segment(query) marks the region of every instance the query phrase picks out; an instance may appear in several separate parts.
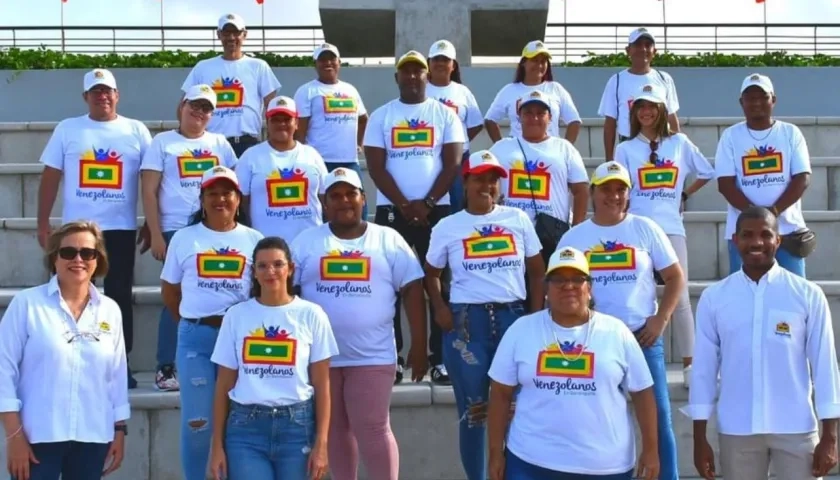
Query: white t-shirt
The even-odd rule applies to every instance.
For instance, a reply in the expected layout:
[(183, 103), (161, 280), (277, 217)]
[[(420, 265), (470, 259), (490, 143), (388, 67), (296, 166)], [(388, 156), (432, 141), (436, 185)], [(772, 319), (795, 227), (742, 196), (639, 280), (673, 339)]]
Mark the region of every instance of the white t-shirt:
[(120, 116), (111, 121), (101, 122), (92, 120), (88, 115), (64, 119), (55, 128), (40, 158), (40, 163), (63, 172), (63, 200), (62, 223), (78, 220), (95, 221), (102, 230), (133, 230), (137, 228), (137, 210), (140, 163), (152, 140), (149, 130), (142, 122)]
[(242, 193), (250, 198), (250, 211), (253, 227), (267, 236), (278, 236), (290, 243), (302, 230), (322, 224), (322, 205), (319, 196), (323, 188), (327, 172), (326, 166), (320, 155), (313, 147), (297, 142), (295, 147), (287, 151), (277, 151), (266, 141), (249, 149), (243, 154), (236, 167), (236, 171)]
[(430, 83), (426, 85), (426, 95), (430, 98), (436, 99), (451, 109), (457, 115), (463, 126), (465, 139), (464, 146), (464, 152), (468, 152), (471, 144), (466, 130), (483, 125), (483, 118), (477, 102), (472, 92), (465, 85), (452, 81), (446, 86), (442, 87), (436, 86)]
[(504, 204), (521, 209), (533, 220), (537, 211), (567, 222), (571, 220), (570, 195), (569, 184), (589, 182), (588, 174), (580, 154), (574, 146), (566, 140), (558, 137), (551, 137), (539, 143), (531, 143), (519, 137), (507, 137), (494, 144), (490, 149), (508, 173), (508, 179), (501, 179), (501, 192)]
[(617, 120), (617, 134), (626, 137), (630, 137), (630, 124), (629, 113), (636, 94), (646, 85), (655, 85), (661, 87), (665, 93), (666, 107), (669, 114), (676, 114), (680, 108), (674, 80), (666, 71), (652, 70), (646, 74), (634, 74), (628, 70), (624, 70), (611, 76), (606, 85), (599, 105), (598, 114), (603, 117), (610, 117)]
[(203, 84), (211, 85), (217, 96), (217, 107), (207, 127), (209, 131), (219, 133), (227, 137), (233, 137), (245, 135), (259, 136), (262, 130), (264, 98), (282, 88), (280, 83), (266, 61), (245, 55), (238, 60), (228, 61), (220, 56), (200, 61), (195, 66), (188, 75), (181, 88), (185, 92), (194, 85)]
[(526, 296), (525, 280), (526, 268), (525, 259), (540, 255), (541, 245), (532, 223), (523, 211), (513, 207), (497, 206), (489, 213), (481, 216), (473, 215), (463, 210), (442, 219), (432, 230), (426, 261), (434, 268), (442, 269), (448, 265), (452, 271), (450, 298), (452, 303), (478, 304), (498, 302), (505, 303), (524, 300)]
[(299, 87), (294, 97), (299, 116), (309, 118), (306, 142), (318, 151), (327, 163), (358, 163), (357, 152), (358, 118), (368, 114), (357, 88), (350, 84), (342, 81), (335, 84), (324, 84), (316, 79), (308, 82)]
[(179, 311), (182, 318), (197, 318), (222, 314), (231, 306), (249, 298), (251, 283), (252, 255), (257, 242), (264, 237), (260, 232), (240, 224), (230, 231), (222, 232), (211, 230), (199, 223), (179, 229), (173, 237), (167, 250), (164, 264), (160, 278), (167, 283), (175, 285), (180, 284), (182, 295)]
[[(364, 137), (364, 146), (386, 149), (386, 169), (392, 176), (398, 188), (409, 201), (423, 199), (427, 196), (443, 167), (442, 152), (444, 144), (457, 143), (464, 143), (466, 139), (463, 126), (454, 111), (433, 98), (427, 98), (424, 102), (417, 104), (404, 104), (397, 98), (376, 109), (369, 118)], [(381, 191), (377, 191), (376, 206), (394, 205)], [(436, 202), (441, 205), (449, 205), (449, 193)]]
[(552, 321), (546, 309), (518, 319), (505, 333), (495, 354), (488, 374), (494, 381), (511, 387), (520, 386), (516, 408), (507, 437), (507, 446), (514, 454), (530, 464), (555, 471), (591, 475), (607, 475), (623, 473), (632, 469), (636, 460), (634, 424), (624, 392), (638, 392), (653, 386), (653, 380), (640, 346), (632, 334), (621, 321), (611, 316), (595, 312), (587, 324), (572, 328), (563, 328)]
[(161, 133), (155, 136), (150, 147), (144, 156), (141, 165), (141, 170), (150, 170), (162, 173), (158, 196), (161, 230), (165, 232), (177, 230), (187, 225), (189, 218), (199, 207), (199, 197), (202, 174), (207, 170), (219, 164), (233, 169), (237, 161), (235, 153), (224, 135), (207, 132), (195, 139), (186, 138), (176, 130)]
[(290, 304), (282, 306), (265, 306), (253, 298), (229, 308), (225, 314), (210, 361), (226, 368), (238, 371), (237, 381), (228, 395), (231, 400), (244, 405), (285, 406), (308, 400), (314, 395), (314, 389), (310, 382), (309, 365), (328, 359), (337, 354), (338, 350), (327, 316), (319, 306), (295, 296)]
[(559, 119), (566, 125), (575, 122), (580, 122), (581, 118), (570, 94), (560, 83), (551, 81), (531, 86), (520, 83), (511, 83), (506, 85), (499, 91), (485, 115), (485, 119), (498, 123), (505, 119), (510, 121), (510, 136), (517, 137), (521, 135), (521, 128), (518, 111), (519, 101), (525, 95), (535, 90), (540, 91), (549, 97), (552, 120), (547, 130), (550, 136), (560, 136)]
[(660, 271), (678, 262), (678, 258), (665, 232), (652, 219), (628, 213), (621, 223), (611, 226), (598, 226), (590, 219), (571, 228), (560, 240), (559, 247), (571, 246), (585, 253), (589, 262), (592, 281), (592, 293), (596, 308), (602, 312), (620, 319), (634, 332), (642, 327), (648, 318), (656, 314), (658, 307), (655, 280), (653, 276), (654, 269)]
[(367, 229), (361, 237), (351, 240), (341, 239), (333, 235), (328, 224), (306, 230), (297, 237), (291, 246), (295, 267), (295, 284), (300, 285), (302, 297), (319, 305), (326, 311), (339, 346), (339, 353), (331, 362), (332, 366), (339, 367), (369, 365), (391, 365), (397, 362), (393, 324), (395, 310), (396, 292), (411, 282), (422, 278), (424, 273), (417, 257), (402, 237), (393, 228), (367, 223)]
[[(802, 173), (811, 173), (810, 155), (803, 135), (797, 126), (786, 122), (776, 120), (769, 130), (757, 131), (748, 129), (746, 122), (741, 122), (730, 127), (722, 132), (715, 158), (715, 166), (716, 178), (736, 176), (736, 184), (752, 204), (768, 207), (773, 205), (787, 188), (793, 176)], [(778, 220), (780, 234), (786, 235), (806, 226), (800, 200), (781, 213)], [(734, 234), (736, 221), (740, 212), (728, 204), (725, 238), (729, 239)]]
[(629, 212), (651, 218), (669, 235), (686, 236), (685, 229), (679, 209), (685, 182), (688, 176), (695, 175), (697, 179), (714, 179), (714, 168), (684, 133), (677, 133), (660, 140), (656, 153), (658, 157), (656, 164), (650, 163), (650, 142), (640, 136), (618, 144), (615, 151), (615, 160), (628, 169), (633, 183), (629, 205)]

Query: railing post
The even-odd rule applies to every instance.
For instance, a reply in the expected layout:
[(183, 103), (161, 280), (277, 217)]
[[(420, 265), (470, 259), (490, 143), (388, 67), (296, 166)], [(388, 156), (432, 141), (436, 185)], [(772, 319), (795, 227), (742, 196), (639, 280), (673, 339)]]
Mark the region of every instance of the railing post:
[(764, 49), (766, 53), (768, 50), (768, 34), (769, 28), (765, 20), (764, 27)]
[(116, 43), (116, 28), (112, 29), (112, 44), (113, 52), (115, 53), (117, 52)]
[[(667, 52), (668, 50), (668, 26), (667, 24), (663, 24), (664, 32), (663, 30), (664, 42), (664, 51)], [(666, 0), (661, 0), (664, 1)]]
[(814, 43), (813, 41), (814, 51), (814, 55), (817, 55), (818, 51), (818, 35), (817, 37), (818, 31), (818, 26), (814, 25), (814, 33), (813, 37)]

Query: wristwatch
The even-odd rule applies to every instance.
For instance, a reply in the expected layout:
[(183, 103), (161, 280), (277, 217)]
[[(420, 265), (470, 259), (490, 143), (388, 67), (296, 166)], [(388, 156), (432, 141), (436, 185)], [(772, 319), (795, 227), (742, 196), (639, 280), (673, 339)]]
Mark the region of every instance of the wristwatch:
[(425, 205), (430, 209), (434, 209), (436, 205), (436, 202), (434, 198), (430, 196), (427, 196), (424, 200)]
[(681, 197), (682, 201), (685, 202), (686, 202), (689, 197), (689, 196), (686, 192), (682, 192)]
[(122, 424), (120, 425), (115, 425), (114, 427), (114, 431), (117, 432), (122, 432), (126, 437), (128, 434), (128, 430), (127, 425)]

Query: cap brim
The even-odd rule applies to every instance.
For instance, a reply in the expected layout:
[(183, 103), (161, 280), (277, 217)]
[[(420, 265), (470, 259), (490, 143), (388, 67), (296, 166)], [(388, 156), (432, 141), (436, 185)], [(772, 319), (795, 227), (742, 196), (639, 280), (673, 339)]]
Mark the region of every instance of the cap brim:
[(201, 184), (201, 188), (204, 189), (209, 187), (218, 182), (225, 181), (229, 183), (238, 191), (240, 191), (240, 188), (238, 182), (228, 177), (215, 177), (209, 179)]
[(231, 25), (235, 27), (238, 31), (244, 31), (246, 30), (246, 26), (237, 22), (233, 21), (226, 21), (220, 25), (218, 29), (223, 30), (226, 26)]
[(339, 52), (334, 49), (330, 48), (326, 48), (318, 51), (312, 57), (316, 60), (320, 58), (323, 54), (327, 53), (331, 53), (338, 58), (340, 57)]
[(411, 63), (415, 63), (419, 65), (428, 70), (428, 65), (425, 60), (421, 60), (415, 57), (411, 57), (399, 61), (396, 66), (396, 69), (399, 69), (404, 66)]
[(741, 93), (743, 93), (748, 89), (752, 87), (757, 87), (759, 88), (766, 93), (774, 94), (773, 90), (769, 88), (765, 85), (761, 83), (757, 82), (751, 82), (746, 85), (745, 84), (741, 90)]
[(522, 110), (525, 106), (530, 104), (537, 103), (542, 105), (549, 110), (551, 109), (550, 105), (544, 100), (540, 99), (530, 99), (528, 100), (520, 103), (519, 109), (518, 112)]
[(355, 184), (355, 183), (350, 181), (344, 180), (336, 180), (328, 185), (324, 190), (325, 192), (330, 190), (333, 187), (339, 184), (346, 184), (361, 191), (364, 191), (363, 186)]
[(277, 115), (282, 114), (288, 115), (293, 118), (297, 118), (298, 116), (297, 112), (287, 108), (274, 108), (267, 111), (266, 114), (266, 118), (270, 118)]
[(551, 53), (546, 49), (541, 49), (533, 52), (529, 52), (522, 55), (522, 58), (531, 59), (536, 57), (540, 55), (547, 55), (550, 60), (552, 57)]
[(470, 169), (464, 172), (464, 174), (480, 174), (491, 171), (496, 171), (502, 179), (508, 177), (507, 171), (502, 167), (498, 165), (487, 164), (483, 164), (476, 167)]
[(642, 100), (648, 101), (654, 103), (660, 104), (664, 104), (665, 103), (663, 99), (658, 98), (653, 95), (642, 95), (633, 99), (633, 103)]
[(621, 182), (629, 187), (633, 187), (631, 181), (627, 177), (620, 175), (616, 174), (612, 174), (604, 177), (592, 180), (592, 185), (599, 186), (609, 181), (616, 180)]
[(627, 44), (631, 45), (635, 43), (641, 39), (646, 38), (650, 40), (654, 43), (656, 43), (656, 39), (655, 38), (652, 34), (648, 33), (642, 33), (630, 42)]
[(563, 268), (567, 268), (572, 269), (581, 273), (588, 276), (590, 274), (588, 265), (584, 266), (576, 262), (570, 262), (568, 263), (561, 263), (550, 267), (546, 269), (545, 276), (547, 277), (552, 273), (558, 270)]
[(89, 91), (95, 87), (102, 85), (103, 85), (115, 90), (117, 89), (115, 82), (113, 82), (106, 80), (96, 80), (90, 84), (85, 91), (85, 92)]
[(436, 52), (429, 52), (429, 57), (430, 59), (434, 59), (436, 57), (444, 57), (452, 60), (456, 60), (456, 56), (454, 54), (444, 51), (440, 51)]

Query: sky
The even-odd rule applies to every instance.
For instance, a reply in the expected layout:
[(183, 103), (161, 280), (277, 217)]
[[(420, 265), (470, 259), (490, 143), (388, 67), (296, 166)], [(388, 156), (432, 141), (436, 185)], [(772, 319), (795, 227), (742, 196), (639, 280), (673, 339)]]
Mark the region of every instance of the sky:
[[(161, 4), (163, 24), (168, 27), (191, 26), (214, 26), (219, 16), (232, 10), (243, 16), (247, 24), (256, 26), (263, 25), (313, 27), (294, 31), (278, 31), (268, 34), (266, 40), (269, 50), (302, 53), (323, 40), (318, 10), (318, 0), (264, 0), (264, 10), (253, 0), (68, 0), (63, 5), (63, 24), (69, 26), (138, 26), (161, 27)], [(663, 23), (663, 0), (550, 0), (548, 23), (635, 23), (642, 24)], [(664, 0), (667, 23), (763, 23), (766, 8), (752, 0)], [(11, 46), (12, 34), (8, 27), (25, 26), (42, 26), (57, 27), (62, 24), (62, 0), (2, 0), (0, 4), (0, 18), (4, 19), (0, 32), (0, 47)], [(840, 23), (840, 0), (766, 0), (767, 23)], [(211, 33), (166, 31), (168, 47), (202, 51), (212, 47)], [(160, 32), (121, 32), (117, 36), (124, 42), (118, 49), (154, 49), (160, 44)], [(104, 45), (100, 49), (109, 49), (111, 33), (87, 32), (67, 32), (64, 45)], [(60, 33), (41, 31), (32, 32), (15, 31), (14, 36), (17, 41), (36, 46), (41, 43), (60, 46)], [(546, 41), (553, 50), (558, 50), (562, 29), (548, 29)], [(616, 35), (610, 28), (584, 31), (579, 28), (570, 30), (569, 35)], [(813, 35), (812, 29), (802, 28), (795, 31), (775, 30), (774, 35)], [(709, 43), (713, 29), (682, 33), (688, 35), (704, 36)], [(819, 35), (831, 35), (840, 38), (840, 28), (823, 30)], [(762, 35), (762, 27), (751, 30), (728, 34)], [(262, 38), (253, 31), (250, 40), (261, 47)], [(142, 39), (133, 42), (125, 38)]]

